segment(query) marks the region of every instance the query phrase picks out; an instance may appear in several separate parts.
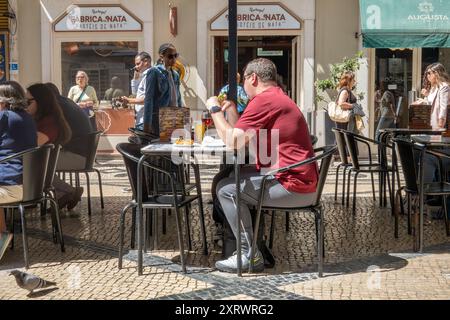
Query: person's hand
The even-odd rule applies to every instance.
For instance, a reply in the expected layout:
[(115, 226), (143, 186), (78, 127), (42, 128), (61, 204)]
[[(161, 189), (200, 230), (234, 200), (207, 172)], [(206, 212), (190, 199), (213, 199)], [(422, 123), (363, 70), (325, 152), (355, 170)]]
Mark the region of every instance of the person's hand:
[(127, 96), (123, 96), (119, 98), (119, 101), (122, 102), (129, 103), (129, 98)]
[(224, 100), (221, 106), (223, 112), (224, 110), (224, 113), (227, 109), (234, 108), (236, 110), (237, 110), (236, 105), (233, 101), (229, 100)]
[(425, 97), (427, 97), (429, 94), (428, 90), (424, 88), (421, 90), (421, 95)]
[(134, 72), (134, 80), (138, 80), (141, 76), (141, 73), (136, 70)]
[(209, 112), (213, 106), (220, 106), (220, 104), (217, 96), (213, 96), (209, 98), (206, 103), (206, 107)]

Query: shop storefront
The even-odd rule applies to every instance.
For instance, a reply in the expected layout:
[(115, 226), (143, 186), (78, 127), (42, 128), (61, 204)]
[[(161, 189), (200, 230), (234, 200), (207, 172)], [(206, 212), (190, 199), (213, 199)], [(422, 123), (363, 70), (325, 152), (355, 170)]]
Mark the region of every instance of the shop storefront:
[(369, 60), (371, 61), (370, 68), (369, 94), (371, 105), (371, 136), (374, 134), (379, 116), (379, 92), (383, 89), (391, 91), (395, 97), (395, 105), (400, 117), (400, 126), (404, 127), (408, 125), (407, 109), (412, 100), (420, 94), (424, 70), (430, 63), (441, 62), (449, 71), (450, 67), (450, 2), (438, 0), (399, 0), (395, 1), (379, 0), (360, 0), (361, 28), (363, 39), (363, 46), (368, 49)]
[[(265, 57), (274, 61), (277, 65), (280, 79), (287, 92), (304, 111), (310, 111), (314, 104), (313, 94), (314, 72), (314, 2), (308, 1), (256, 2), (238, 2), (238, 72), (242, 73), (246, 63), (258, 57)], [(197, 49), (198, 61), (209, 61), (210, 63), (206, 66), (199, 65), (200, 76), (204, 75), (204, 79), (208, 79), (206, 91), (217, 94), (223, 86), (227, 84), (228, 71), (228, 12), (225, 1), (217, 0), (198, 0), (198, 42)], [(205, 21), (207, 22), (207, 30), (203, 29)]]
[(41, 34), (44, 43), (48, 41), (49, 47), (43, 46), (42, 51), (43, 79), (47, 78), (59, 87), (63, 95), (67, 95), (70, 89), (75, 83), (75, 76), (78, 70), (85, 71), (89, 78), (89, 85), (95, 89), (98, 100), (98, 108), (96, 112), (97, 128), (105, 132), (100, 139), (99, 151), (112, 152), (118, 142), (125, 141), (129, 133), (127, 129), (134, 124), (134, 111), (130, 109), (115, 109), (115, 98), (123, 95), (128, 97), (131, 93), (130, 82), (133, 76), (134, 58), (137, 53), (144, 49), (144, 26), (142, 20), (127, 7), (120, 4), (75, 4), (67, 3), (67, 7), (59, 12), (53, 7), (54, 1), (44, 1), (43, 7), (49, 15), (58, 17), (49, 21), (45, 14), (42, 19), (46, 28), (50, 27), (51, 31), (47, 34)]

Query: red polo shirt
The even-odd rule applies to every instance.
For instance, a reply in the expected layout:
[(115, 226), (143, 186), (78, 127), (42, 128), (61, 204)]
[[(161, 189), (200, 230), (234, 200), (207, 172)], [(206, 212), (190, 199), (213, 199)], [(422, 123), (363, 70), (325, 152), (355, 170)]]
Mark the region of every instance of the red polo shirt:
[[(307, 124), (302, 113), (296, 104), (278, 87), (271, 87), (253, 98), (249, 103), (244, 112), (234, 127), (244, 131), (255, 130), (257, 137), (258, 154), (257, 155), (257, 169), (266, 168), (275, 169), (287, 166), (313, 157), (314, 155)], [(305, 165), (283, 173), (277, 174), (276, 178), (282, 185), (288, 191), (300, 193), (311, 193), (316, 191), (318, 176), (318, 171), (316, 162), (311, 164)], [(278, 130), (279, 136), (279, 143), (276, 149), (278, 153), (278, 158), (276, 163), (265, 163), (268, 158), (272, 158), (270, 153), (271, 147), (271, 137), (274, 130)], [(262, 135), (259, 134), (261, 129), (267, 129), (267, 139)], [(265, 150), (260, 154), (259, 150), (261, 146), (267, 145), (266, 152)]]

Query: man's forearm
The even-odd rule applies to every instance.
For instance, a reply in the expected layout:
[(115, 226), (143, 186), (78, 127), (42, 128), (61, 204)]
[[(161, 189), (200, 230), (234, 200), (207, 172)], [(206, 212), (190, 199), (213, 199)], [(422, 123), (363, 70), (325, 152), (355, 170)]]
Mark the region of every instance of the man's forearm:
[(236, 108), (228, 108), (226, 112), (227, 114), (227, 119), (229, 124), (233, 127), (234, 127), (237, 122), (239, 118), (239, 113), (238, 113)]
[(234, 128), (226, 120), (223, 112), (212, 113), (212, 118), (214, 122), (214, 124), (219, 136), (226, 145), (228, 145), (228, 142), (226, 141), (227, 137), (227, 130), (231, 130)]

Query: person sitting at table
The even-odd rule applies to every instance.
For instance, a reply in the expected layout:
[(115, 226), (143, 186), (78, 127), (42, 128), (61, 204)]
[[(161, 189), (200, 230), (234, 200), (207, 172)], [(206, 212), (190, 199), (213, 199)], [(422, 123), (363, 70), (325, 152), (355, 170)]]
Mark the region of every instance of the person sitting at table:
[[(89, 118), (84, 111), (77, 106), (77, 104), (70, 99), (60, 94), (58, 87), (54, 84), (49, 82), (45, 84), (54, 94), (66, 120), (69, 125), (72, 132), (71, 139), (63, 147), (63, 149), (59, 156), (58, 163), (63, 163), (65, 168), (79, 169), (83, 169), (85, 165), (86, 155), (89, 151), (87, 145), (79, 142), (84, 137), (93, 132)], [(61, 195), (58, 199), (65, 199), (58, 202), (61, 209), (67, 205), (67, 210), (72, 210), (81, 200), (83, 193), (83, 187), (74, 187), (62, 180), (56, 175), (53, 182), (57, 195)]]
[[(29, 102), (27, 111), (33, 118), (36, 123), (38, 132), (38, 146), (49, 143), (64, 146), (71, 140), (72, 132), (70, 127), (58, 102), (56, 97), (51, 89), (46, 85), (42, 83), (38, 83), (32, 85), (27, 88), (26, 96)], [(65, 183), (56, 176), (53, 181), (56, 192), (58, 206), (61, 210), (71, 202), (77, 204), (81, 199), (83, 189), (79, 187), (75, 188)]]
[[(37, 146), (37, 131), (36, 126), (32, 118), (25, 110), (27, 107), (27, 102), (23, 88), (16, 82), (8, 81), (0, 84), (0, 159)], [(21, 158), (17, 158), (9, 161), (0, 163), (0, 204), (4, 204), (13, 203), (21, 201), (23, 197), (22, 176), (23, 167)], [(0, 259), (1, 259), (13, 236), (7, 229), (5, 219), (4, 210), (0, 207)]]
[[(260, 169), (268, 170), (282, 167), (302, 161), (314, 156), (313, 150), (306, 121), (302, 113), (294, 101), (287, 96), (277, 84), (277, 68), (273, 62), (264, 58), (258, 58), (248, 63), (244, 71), (244, 88), (250, 100), (245, 111), (240, 118), (235, 105), (232, 101), (225, 101), (220, 105), (217, 97), (212, 97), (207, 100), (207, 108), (211, 113), (217, 131), (221, 139), (231, 148), (240, 149), (238, 145), (244, 138), (247, 145), (250, 140), (267, 144), (267, 150), (271, 150), (270, 139), (265, 140), (260, 133), (266, 130), (270, 133), (279, 133), (279, 139), (277, 147), (278, 155), (271, 155), (277, 159), (276, 163), (263, 164), (258, 154), (256, 158), (256, 165), (243, 168), (241, 176), (241, 199), (240, 206), (242, 229), (241, 237), (242, 267), (245, 271), (249, 266), (249, 257), (253, 234), (252, 222), (250, 207), (256, 205), (263, 176)], [(303, 206), (312, 203), (315, 196), (318, 178), (318, 170), (317, 165), (313, 163), (278, 175), (267, 187), (264, 194), (263, 205), (271, 205), (283, 207)], [(217, 186), (217, 194), (227, 220), (236, 238), (237, 232), (236, 217), (237, 213), (236, 200), (236, 184), (234, 178), (230, 176), (221, 180)], [(234, 273), (237, 269), (237, 257), (236, 253), (226, 259), (216, 262), (217, 270)], [(261, 271), (265, 268), (262, 255), (258, 248), (254, 248), (256, 253), (254, 263), (254, 271)], [(225, 111), (228, 118), (223, 117)]]

